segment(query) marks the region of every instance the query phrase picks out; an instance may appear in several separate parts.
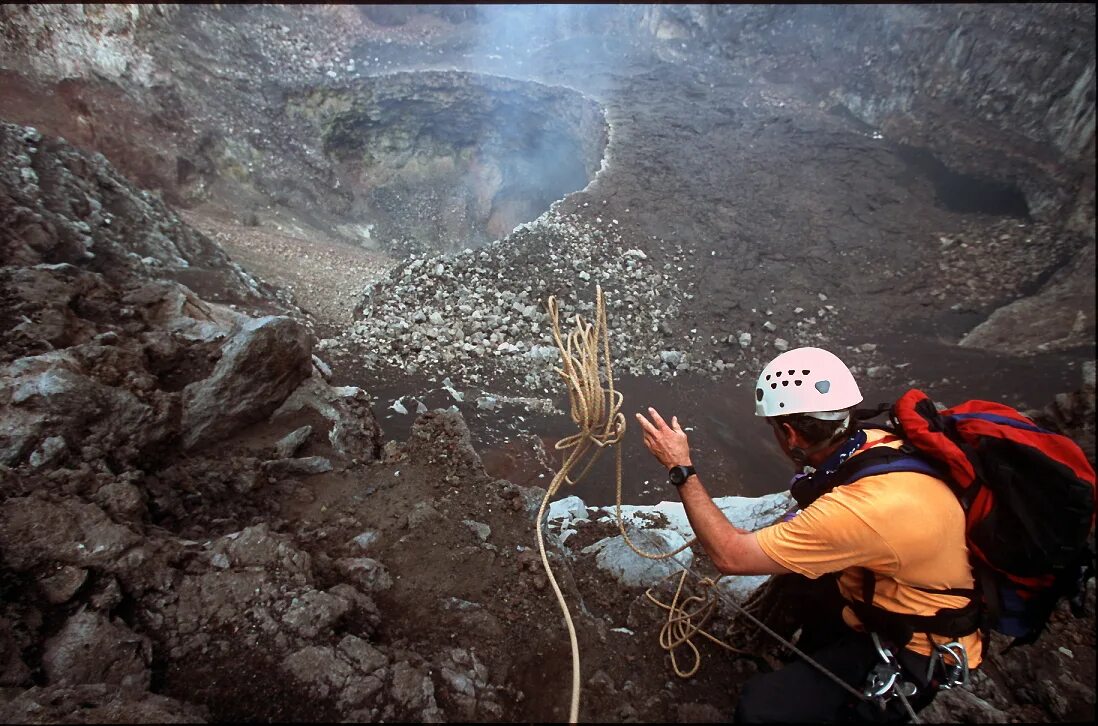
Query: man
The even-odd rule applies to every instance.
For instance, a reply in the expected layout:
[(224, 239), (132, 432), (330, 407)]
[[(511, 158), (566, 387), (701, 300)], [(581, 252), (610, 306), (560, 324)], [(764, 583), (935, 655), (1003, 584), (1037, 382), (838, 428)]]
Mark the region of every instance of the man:
[[(648, 408), (650, 419), (637, 413), (647, 448), (670, 473), (696, 536), (719, 571), (726, 575), (795, 574), (816, 582), (833, 581), (843, 606), (840, 627), (803, 634), (800, 643), (819, 664), (861, 693), (875, 667), (884, 662), (871, 633), (895, 655), (903, 669), (907, 700), (916, 712), (932, 700), (945, 667), (958, 664), (956, 645), (948, 654), (940, 646), (957, 640), (965, 647), (969, 667), (979, 666), (982, 650), (976, 623), (972, 573), (966, 553), (964, 511), (946, 483), (928, 473), (894, 471), (843, 482), (841, 465), (877, 447), (899, 448), (904, 442), (884, 429), (858, 429), (852, 411), (863, 400), (853, 375), (838, 357), (820, 348), (799, 348), (779, 355), (762, 371), (755, 389), (756, 414), (767, 419), (783, 452), (805, 473), (794, 478), (794, 494), (803, 507), (796, 515), (753, 533), (735, 529), (710, 498), (693, 466), (688, 439), (676, 417), (668, 424), (655, 409)], [(857, 699), (811, 664), (798, 660), (779, 670), (754, 677), (744, 685), (735, 716), (740, 722), (903, 721), (908, 711), (896, 696), (885, 706)], [(824, 607), (828, 598), (823, 594), (808, 607)]]

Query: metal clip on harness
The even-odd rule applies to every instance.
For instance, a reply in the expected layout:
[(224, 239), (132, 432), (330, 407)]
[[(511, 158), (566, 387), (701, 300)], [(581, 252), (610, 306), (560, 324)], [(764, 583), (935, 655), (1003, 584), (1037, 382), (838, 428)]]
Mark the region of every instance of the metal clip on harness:
[(888, 701), (894, 696), (899, 697), (913, 722), (918, 721), (907, 700), (917, 692), (917, 685), (901, 678), (902, 672), (899, 662), (895, 655), (881, 644), (879, 637), (876, 633), (871, 633), (872, 640), (883, 662), (877, 664), (869, 674), (863, 693), (866, 698), (875, 701), (880, 709), (884, 710)]
[[(935, 653), (937, 662), (941, 665), (943, 678), (939, 688), (947, 690), (956, 687), (967, 687), (970, 682), (970, 672), (968, 661), (967, 651), (963, 644), (957, 641), (944, 644), (935, 644)], [(951, 664), (946, 662), (944, 655), (950, 656), (953, 660)]]

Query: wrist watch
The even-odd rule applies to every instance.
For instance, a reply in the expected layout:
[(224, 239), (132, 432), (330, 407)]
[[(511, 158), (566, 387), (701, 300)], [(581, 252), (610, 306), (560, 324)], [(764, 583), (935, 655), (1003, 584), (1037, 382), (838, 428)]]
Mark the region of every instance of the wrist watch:
[(696, 469), (692, 466), (684, 466), (681, 465), (672, 467), (668, 471), (669, 481), (677, 487), (685, 483), (690, 476), (696, 475)]

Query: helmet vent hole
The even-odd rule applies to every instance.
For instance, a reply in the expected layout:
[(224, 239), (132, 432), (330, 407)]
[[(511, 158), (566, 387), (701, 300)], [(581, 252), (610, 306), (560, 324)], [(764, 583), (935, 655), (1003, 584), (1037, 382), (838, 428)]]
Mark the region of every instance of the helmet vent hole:
[(776, 381), (775, 383), (771, 383), (771, 387), (772, 389), (776, 389), (777, 385)]
[(796, 386), (801, 386), (802, 384), (802, 380), (796, 380), (795, 383)]
[(766, 377), (766, 379), (768, 382), (771, 378), (771, 376), (769, 373)]
[(757, 401), (762, 401), (764, 394), (764, 392), (762, 388), (757, 388), (756, 393), (756, 397)]
[(813, 385), (821, 394), (825, 394), (829, 391), (830, 387), (830, 380), (823, 380), (818, 382)]
[(807, 376), (810, 374), (810, 370), (802, 370), (802, 375)]
[(775, 377), (780, 378), (783, 372), (779, 371), (775, 373)]
[(795, 374), (795, 370), (789, 370), (788, 373), (789, 375), (793, 375)]
[(784, 402), (779, 403), (779, 405), (780, 408), (784, 408)]
[(784, 386), (788, 386), (789, 384), (789, 380), (784, 380), (786, 381), (782, 381), (782, 385)]

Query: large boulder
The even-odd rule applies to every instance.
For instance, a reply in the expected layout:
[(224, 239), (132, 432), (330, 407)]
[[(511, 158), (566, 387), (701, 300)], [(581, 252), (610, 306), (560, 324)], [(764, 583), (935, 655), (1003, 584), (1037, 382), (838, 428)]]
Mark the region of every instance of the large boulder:
[(46, 642), (42, 658), (43, 669), (51, 685), (79, 685), (104, 683), (126, 688), (148, 690), (151, 680), (152, 647), (148, 638), (138, 635), (120, 622), (114, 622), (101, 613), (82, 610), (70, 618), (58, 633)]
[(312, 371), (312, 339), (306, 328), (288, 317), (269, 316), (248, 321), (224, 346), (221, 358), (211, 375), (206, 379), (190, 384), (184, 389), (183, 440), (185, 448), (191, 449), (218, 439), (264, 419), (274, 412)]
[(0, 563), (19, 573), (49, 563), (59, 563), (80, 567), (112, 568), (120, 565), (125, 554), (141, 542), (142, 538), (132, 530), (111, 520), (99, 506), (71, 498), (58, 502), (35, 496), (8, 498), (0, 508)]

